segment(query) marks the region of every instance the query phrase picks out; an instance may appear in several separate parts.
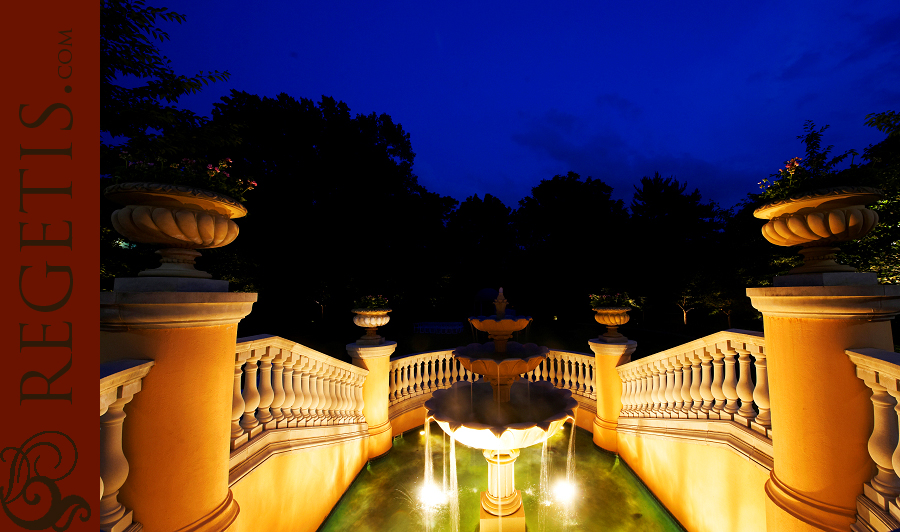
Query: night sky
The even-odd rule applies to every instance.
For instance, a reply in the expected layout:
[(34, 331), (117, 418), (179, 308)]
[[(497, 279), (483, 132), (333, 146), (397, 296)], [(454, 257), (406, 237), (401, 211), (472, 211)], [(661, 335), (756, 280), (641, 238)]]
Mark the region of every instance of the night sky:
[(542, 180), (570, 171), (604, 180), (627, 205), (642, 175), (673, 176), (727, 208), (758, 189), (757, 182), (777, 170), (788, 158), (804, 155), (798, 136), (806, 119), (831, 126), (823, 139), (839, 153), (851, 148), (860, 151), (885, 137), (864, 124), (866, 114), (900, 108), (900, 4), (897, 0), (724, 3), (720, 2), (556, 2), (440, 2), (238, 2), (231, 0), (196, 0), (171, 4), (149, 2), (187, 15), (183, 25), (163, 23), (172, 39), (159, 46), (177, 72), (191, 76), (201, 70), (228, 70), (232, 78), (179, 101), (179, 105), (209, 117), (213, 103), (233, 88), (271, 97), (281, 92), (318, 101), (323, 94), (347, 103), (352, 114), (387, 113), (410, 134), (415, 157), (414, 172), (429, 190), (458, 199), (490, 193), (512, 208)]

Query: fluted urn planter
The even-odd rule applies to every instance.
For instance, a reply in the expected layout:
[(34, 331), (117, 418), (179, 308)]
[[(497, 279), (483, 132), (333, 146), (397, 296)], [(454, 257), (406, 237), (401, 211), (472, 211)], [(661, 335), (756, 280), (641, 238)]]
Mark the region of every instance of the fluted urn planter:
[(366, 334), (355, 342), (359, 345), (380, 345), (385, 339), (376, 333), (377, 328), (386, 324), (391, 320), (387, 314), (392, 310), (387, 308), (377, 309), (363, 309), (353, 309), (352, 312), (356, 314), (353, 319), (354, 324), (358, 326), (366, 329)]
[(799, 253), (804, 257), (804, 265), (790, 270), (790, 274), (834, 272), (856, 272), (855, 268), (837, 263), (833, 258), (840, 249), (834, 244), (862, 238), (878, 223), (878, 213), (864, 206), (884, 197), (880, 190), (867, 187), (836, 187), (797, 195), (787, 199), (768, 204), (754, 211), (754, 217), (769, 220), (762, 228), (763, 236), (771, 243), (781, 246), (801, 246)]
[(222, 247), (234, 241), (240, 231), (233, 219), (246, 215), (247, 211), (243, 205), (229, 197), (206, 190), (176, 185), (153, 183), (121, 183), (107, 188), (104, 192), (106, 198), (126, 206), (112, 213), (111, 222), (116, 231), (129, 240), (135, 242), (158, 244), (167, 246), (155, 252), (161, 256), (159, 267), (140, 271), (138, 276), (169, 277), (212, 278), (211, 274), (195, 269), (195, 260), (202, 255), (196, 250)]
[(601, 335), (606, 338), (625, 338), (622, 334), (617, 331), (618, 327), (627, 323), (630, 319), (628, 313), (632, 307), (596, 307), (592, 309), (596, 312), (594, 317), (597, 322), (607, 327), (607, 332)]

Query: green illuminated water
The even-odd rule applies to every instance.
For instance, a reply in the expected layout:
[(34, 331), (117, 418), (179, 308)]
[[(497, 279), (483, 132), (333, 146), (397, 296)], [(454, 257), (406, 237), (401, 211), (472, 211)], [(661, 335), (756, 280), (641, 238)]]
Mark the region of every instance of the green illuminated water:
[[(634, 474), (617, 457), (594, 446), (591, 433), (579, 428), (575, 437), (575, 482), (578, 490), (571, 504), (569, 523), (564, 523), (565, 505), (556, 501), (545, 507), (544, 531), (539, 527), (540, 507), (538, 498), (541, 469), (541, 444), (523, 449), (515, 465), (515, 486), (522, 494), (528, 532), (586, 531), (621, 532), (680, 532), (684, 530), (658, 502)], [(418, 500), (418, 491), (423, 482), (425, 438), (418, 429), (395, 438), (392, 449), (386, 456), (371, 462), (359, 475), (320, 528), (320, 532), (400, 532), (425, 530), (424, 510)], [(487, 490), (487, 464), (481, 451), (456, 443), (459, 500), (460, 532), (476, 532), (479, 528), (480, 492)], [(550, 486), (566, 477), (566, 457), (570, 431), (568, 426), (553, 435), (548, 442)], [(431, 446), (437, 485), (442, 485), (443, 433), (435, 423), (431, 425)], [(431, 531), (450, 532), (448, 504), (435, 510)]]

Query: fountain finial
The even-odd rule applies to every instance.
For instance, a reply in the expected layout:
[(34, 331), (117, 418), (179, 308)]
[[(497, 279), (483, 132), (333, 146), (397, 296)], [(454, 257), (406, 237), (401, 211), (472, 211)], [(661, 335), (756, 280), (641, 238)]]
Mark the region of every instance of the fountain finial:
[(507, 305), (507, 301), (504, 296), (502, 287), (500, 287), (498, 296), (493, 302), (495, 306), (496, 314), (496, 318), (503, 318), (505, 315), (505, 309)]

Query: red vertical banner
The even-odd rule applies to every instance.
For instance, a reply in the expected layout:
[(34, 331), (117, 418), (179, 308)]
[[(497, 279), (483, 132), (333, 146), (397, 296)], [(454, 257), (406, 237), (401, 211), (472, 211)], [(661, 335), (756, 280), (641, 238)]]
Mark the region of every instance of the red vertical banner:
[(79, 0), (63, 2), (8, 2), (3, 6), (4, 81), (0, 94), (0, 132), (4, 191), (0, 196), (0, 284), (4, 311), (0, 320), (3, 361), (0, 373), (0, 404), (5, 415), (0, 440), (0, 530), (97, 530), (99, 526), (99, 429), (98, 412), (99, 346), (99, 51), (99, 6), (98, 1)]

